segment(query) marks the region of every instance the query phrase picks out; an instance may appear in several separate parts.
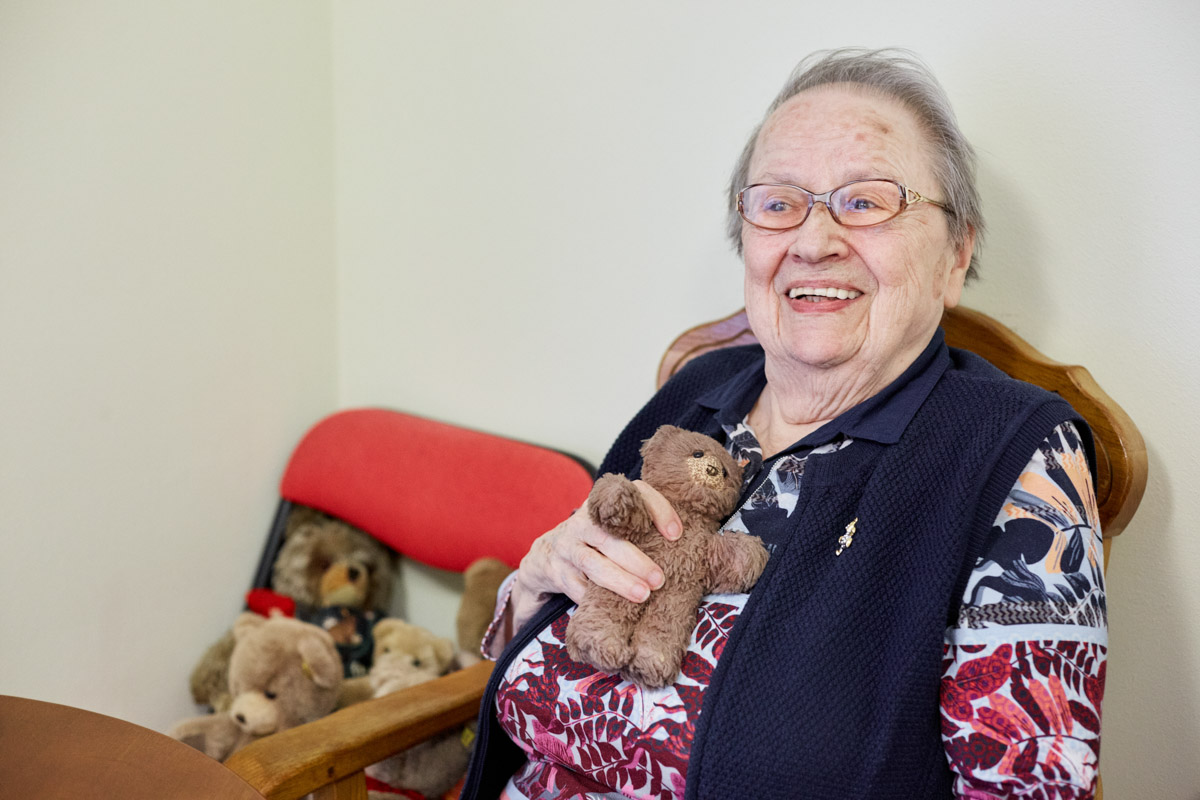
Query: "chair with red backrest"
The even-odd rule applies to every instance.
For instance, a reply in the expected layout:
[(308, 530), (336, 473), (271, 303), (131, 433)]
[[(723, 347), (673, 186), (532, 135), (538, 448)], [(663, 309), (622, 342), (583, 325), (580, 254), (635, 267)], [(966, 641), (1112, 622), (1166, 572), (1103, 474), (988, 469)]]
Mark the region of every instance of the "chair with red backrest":
[[(564, 519), (583, 502), (591, 488), (595, 471), (586, 462), (560, 451), (382, 408), (333, 413), (309, 430), (292, 453), (281, 483), (282, 498), (255, 580), (255, 587), (267, 587), (291, 509), (298, 505), (314, 508), (363, 530), (405, 557), (440, 569), (461, 572), (476, 559), (490, 555), (515, 568), (535, 538)], [(491, 665), (485, 662), (421, 686), (350, 707), (320, 720), (265, 738), (234, 754), (227, 765), (269, 798), (292, 798), (316, 791), (317, 797), (367, 797), (363, 768), (443, 730), (474, 718)], [(406, 732), (408, 720), (426, 715), (433, 719)]]

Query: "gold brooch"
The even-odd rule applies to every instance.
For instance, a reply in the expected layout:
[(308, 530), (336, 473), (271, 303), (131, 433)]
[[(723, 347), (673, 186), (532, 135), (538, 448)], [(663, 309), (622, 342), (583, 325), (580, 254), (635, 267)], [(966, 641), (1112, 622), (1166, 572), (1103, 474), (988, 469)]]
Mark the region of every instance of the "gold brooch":
[(856, 524), (858, 520), (857, 517), (845, 527), (845, 532), (838, 540), (839, 548), (835, 551), (835, 555), (840, 556), (844, 550), (852, 544), (854, 535), (856, 531)]

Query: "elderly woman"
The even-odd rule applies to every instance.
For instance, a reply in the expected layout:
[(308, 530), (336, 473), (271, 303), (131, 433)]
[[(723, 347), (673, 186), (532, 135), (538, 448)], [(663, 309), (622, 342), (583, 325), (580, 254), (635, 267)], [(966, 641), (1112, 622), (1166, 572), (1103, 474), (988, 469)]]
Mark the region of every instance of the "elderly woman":
[[(745, 308), (760, 346), (724, 349), (692, 361), (651, 400), (617, 439), (600, 470), (638, 476), (640, 443), (665, 422), (710, 434), (744, 465), (743, 500), (723, 528), (760, 536), (771, 554), (767, 568), (750, 594), (705, 597), (682, 673), (673, 686), (651, 691), (568, 659), (562, 639), (572, 604), (593, 584), (640, 603), (662, 584), (663, 574), (643, 553), (593, 526), (583, 509), (537, 540), (503, 595), (489, 649), (504, 648), (483, 706), (478, 742), (464, 797), (540, 800), (561, 797), (813, 798), (1092, 797), (1096, 774), (1107, 637), (1099, 534), (1089, 465), (1090, 435), (1078, 415), (1056, 396), (1012, 380), (970, 353), (947, 349), (939, 326), (942, 310), (957, 305), (983, 224), (973, 178), (973, 155), (936, 80), (905, 53), (846, 50), (815, 55), (799, 66), (744, 149), (731, 184), (730, 233), (745, 262)], [(662, 536), (679, 536), (680, 520), (661, 494), (637, 484)]]

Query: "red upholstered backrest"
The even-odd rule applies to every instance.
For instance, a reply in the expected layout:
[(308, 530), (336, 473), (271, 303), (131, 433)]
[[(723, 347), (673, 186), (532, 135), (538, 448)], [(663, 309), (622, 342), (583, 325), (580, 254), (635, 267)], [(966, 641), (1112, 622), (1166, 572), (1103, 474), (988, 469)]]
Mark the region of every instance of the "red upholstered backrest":
[(462, 571), (477, 558), (490, 555), (516, 567), (534, 539), (564, 519), (585, 500), (593, 482), (591, 471), (580, 462), (558, 451), (389, 410), (363, 409), (335, 413), (313, 426), (295, 449), (282, 480), (281, 493), (285, 500), (314, 507), (364, 530), (403, 555), (441, 569)]

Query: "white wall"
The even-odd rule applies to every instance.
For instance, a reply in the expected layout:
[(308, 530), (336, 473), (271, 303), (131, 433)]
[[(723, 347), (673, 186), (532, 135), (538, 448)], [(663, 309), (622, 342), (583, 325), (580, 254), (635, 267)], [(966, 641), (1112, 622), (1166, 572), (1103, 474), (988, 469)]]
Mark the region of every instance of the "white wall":
[[(0, 4), (0, 452), (0, 507), (8, 512), (0, 576), (0, 691), (83, 706), (159, 728), (192, 711), (184, 684), (198, 653), (230, 623), (253, 570), (286, 454), (307, 425), (336, 406), (383, 404), (562, 447), (598, 461), (615, 432), (649, 394), (659, 354), (677, 331), (740, 306), (740, 267), (722, 239), (723, 187), (734, 156), (791, 65), (808, 50), (844, 44), (905, 45), (922, 53), (943, 80), (981, 157), (981, 181), (992, 232), (969, 303), (995, 313), (1055, 358), (1084, 363), (1144, 430), (1153, 474), (1143, 509), (1117, 545), (1110, 578), (1112, 644), (1103, 763), (1108, 798), (1197, 798), (1200, 774), (1200, 590), (1191, 575), (1198, 561), (1195, 449), (1200, 442), (1191, 403), (1200, 382), (1196, 342), (1197, 152), (1200, 7), (1190, 2), (1124, 3), (864, 3), (726, 2), (472, 3), (183, 2), (9, 0)], [(443, 576), (407, 575), (406, 602), (429, 619), (452, 616)]]
[(999, 4), (863, 2), (855, 5), (786, 2), (608, 2), (587, 7), (544, 1), (514, 4), (358, 2), (334, 8), (338, 263), (341, 283), (340, 398), (344, 404), (383, 403), (575, 450), (597, 460), (620, 426), (650, 393), (658, 356), (675, 333), (740, 306), (740, 266), (722, 239), (722, 188), (746, 135), (796, 59), (813, 49), (848, 44), (908, 46), (923, 54), (944, 82), (981, 157), (981, 182), (991, 227), (982, 280), (968, 291), (967, 302), (999, 316), (1054, 358), (1084, 363), (1139, 424), (1148, 442), (1152, 475), (1143, 510), (1118, 543), (1110, 572), (1111, 642), (1103, 763), (1108, 798), (1197, 798), (1200, 775), (1200, 584), (1191, 576), (1200, 560), (1200, 541), (1191, 533), (1200, 503), (1186, 487), (1196, 482), (1197, 425), (1192, 406), (1200, 383), (1196, 316), (1200, 157), (1197, 151), (1200, 7), (1191, 2), (1010, 3)]
[(281, 2), (77, 2), (6, 0), (0, 4), (0, 494), (4, 518), (0, 564), (0, 692), (81, 706), (160, 729), (196, 711), (187, 693), (187, 675), (206, 645), (230, 625), (248, 585), (271, 518), (283, 461), (305, 427), (336, 406), (336, 312), (333, 237), (331, 60), (328, 5)]

